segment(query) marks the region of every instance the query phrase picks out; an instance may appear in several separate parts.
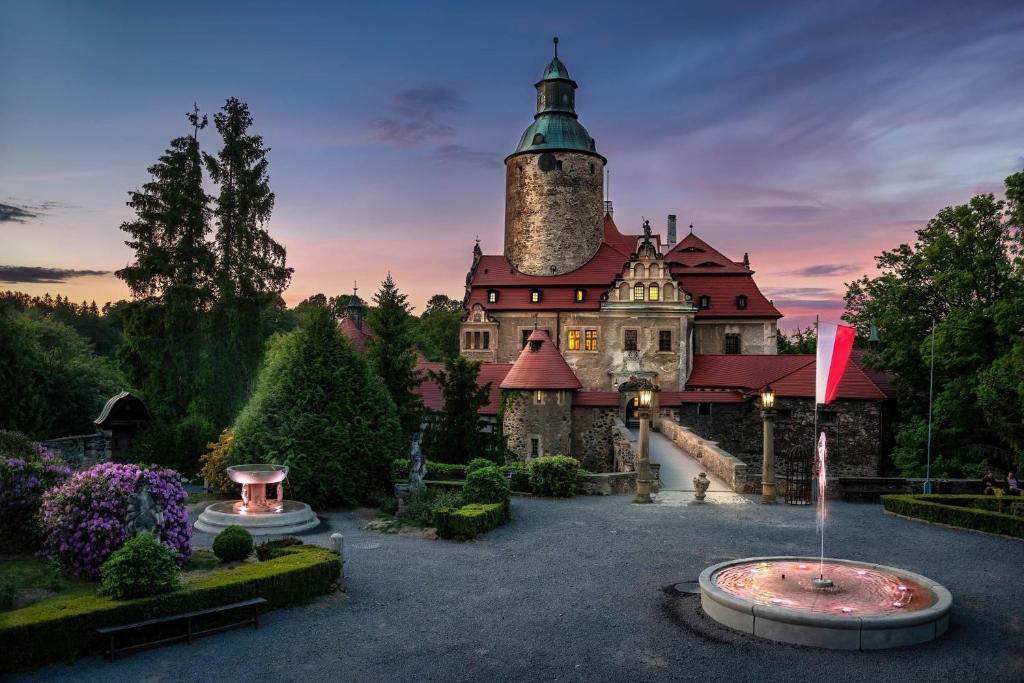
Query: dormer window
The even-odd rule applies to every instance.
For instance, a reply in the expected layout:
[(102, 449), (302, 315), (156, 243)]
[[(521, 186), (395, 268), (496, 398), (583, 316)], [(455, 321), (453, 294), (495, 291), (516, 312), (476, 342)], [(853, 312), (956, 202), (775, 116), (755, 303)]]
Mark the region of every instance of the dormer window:
[(492, 304), (498, 302), (499, 296), (499, 292), (494, 289), (490, 289), (487, 293), (487, 301)]
[(542, 298), (542, 293), (540, 289), (530, 289), (530, 303), (540, 303)]
[(748, 299), (746, 295), (738, 295), (736, 298), (736, 305), (737, 309), (743, 310), (747, 308)]
[(574, 292), (574, 301), (581, 304), (585, 299), (585, 290), (577, 288)]
[(707, 295), (701, 295), (699, 298), (699, 309), (710, 309), (710, 297)]
[(540, 133), (536, 133), (533, 138), (532, 144), (537, 145), (545, 144), (546, 140), (544, 135)]

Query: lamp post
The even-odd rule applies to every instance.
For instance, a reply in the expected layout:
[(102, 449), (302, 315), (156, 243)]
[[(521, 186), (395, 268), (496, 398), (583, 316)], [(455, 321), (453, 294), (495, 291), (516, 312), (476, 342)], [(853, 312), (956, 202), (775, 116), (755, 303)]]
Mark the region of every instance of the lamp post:
[(763, 454), (762, 477), (762, 503), (769, 504), (776, 504), (777, 496), (774, 455), (774, 443), (775, 395), (770, 385), (766, 385), (760, 392), (761, 404), (761, 414), (763, 422)]
[(649, 435), (653, 394), (660, 389), (648, 379), (631, 377), (630, 379), (622, 383), (619, 388), (621, 392), (636, 392), (638, 399), (638, 415), (640, 420), (639, 451), (636, 466), (637, 475), (635, 503), (646, 504), (654, 502), (651, 497), (652, 485), (649, 456)]

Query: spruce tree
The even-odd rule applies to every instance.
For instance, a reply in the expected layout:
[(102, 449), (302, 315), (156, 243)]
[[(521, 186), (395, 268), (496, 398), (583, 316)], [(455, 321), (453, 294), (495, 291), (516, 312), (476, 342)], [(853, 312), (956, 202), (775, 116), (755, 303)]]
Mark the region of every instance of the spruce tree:
[(251, 384), (261, 355), (264, 337), (263, 326), (266, 309), (277, 304), (291, 277), (292, 269), (287, 267), (285, 248), (273, 239), (266, 228), (274, 206), (275, 196), (269, 185), (267, 149), (261, 136), (249, 133), (253, 121), (248, 106), (235, 98), (229, 98), (220, 112), (214, 116), (215, 127), (222, 138), (222, 146), (216, 156), (205, 153), (204, 158), (211, 177), (219, 188), (214, 213), (217, 223), (215, 236), (217, 304), (214, 311), (213, 330), (219, 345), (214, 361), (215, 383), (229, 392), (217, 400), (228, 416)]
[(374, 368), (383, 380), (398, 410), (404, 436), (410, 438), (418, 430), (422, 414), (422, 401), (414, 389), (423, 381), (415, 369), (417, 358), (412, 327), (412, 318), (406, 295), (400, 292), (389, 272), (379, 291), (372, 297), (376, 307), (370, 311), (368, 323), (376, 336), (370, 341), (369, 352)]
[(431, 425), (424, 438), (424, 449), (429, 458), (440, 462), (465, 463), (474, 458), (482, 457), (496, 460), (496, 440), (493, 434), (481, 432), (482, 422), (478, 411), (489, 403), (490, 382), (480, 387), (477, 383), (481, 362), (458, 356), (446, 362), (444, 371), (432, 371), (428, 374), (440, 387), (444, 400), (444, 410)]

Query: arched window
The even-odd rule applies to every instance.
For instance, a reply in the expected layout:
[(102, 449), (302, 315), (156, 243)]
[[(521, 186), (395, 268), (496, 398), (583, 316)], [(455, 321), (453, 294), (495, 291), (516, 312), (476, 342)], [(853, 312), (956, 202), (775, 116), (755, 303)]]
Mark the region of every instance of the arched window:
[(646, 273), (645, 274), (645, 269), (643, 265), (639, 263), (634, 265), (633, 272), (634, 277), (640, 278), (645, 277)]
[(545, 144), (546, 140), (544, 135), (540, 133), (536, 133), (533, 138), (532, 144), (536, 145)]
[(648, 289), (648, 300), (653, 301), (660, 301), (660, 294), (659, 285), (656, 283), (651, 283)]
[(653, 278), (654, 277), (660, 277), (660, 270), (658, 264), (651, 264), (648, 269), (648, 276)]
[(643, 283), (637, 283), (634, 285), (633, 296), (633, 301), (644, 301), (645, 287)]

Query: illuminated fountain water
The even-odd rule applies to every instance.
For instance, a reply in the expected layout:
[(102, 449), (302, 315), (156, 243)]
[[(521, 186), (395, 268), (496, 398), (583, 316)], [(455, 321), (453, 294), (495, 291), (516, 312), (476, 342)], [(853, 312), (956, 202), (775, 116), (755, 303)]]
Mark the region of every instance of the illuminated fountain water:
[[(283, 496), (283, 484), (288, 474), (288, 467), (274, 464), (250, 464), (227, 467), (227, 475), (231, 480), (242, 485), (241, 500), (215, 503), (207, 507), (195, 522), (195, 529), (215, 534), (231, 525), (244, 526), (252, 535), (293, 534), (318, 526), (319, 521), (309, 505), (298, 501), (285, 500)], [(268, 497), (268, 487), (273, 487), (273, 497)]]
[(827, 516), (826, 495), (827, 444), (823, 432), (817, 444), (818, 496), (817, 531), (821, 535), (819, 557), (757, 557), (724, 562), (704, 569), (699, 578), (703, 610), (712, 618), (726, 626), (776, 641), (835, 649), (879, 649), (927, 642), (946, 632), (953, 597), (945, 588), (923, 576), (904, 570), (886, 566), (824, 557), (824, 527)]

